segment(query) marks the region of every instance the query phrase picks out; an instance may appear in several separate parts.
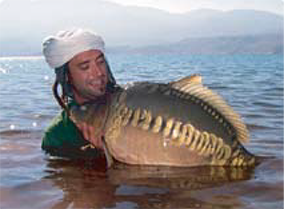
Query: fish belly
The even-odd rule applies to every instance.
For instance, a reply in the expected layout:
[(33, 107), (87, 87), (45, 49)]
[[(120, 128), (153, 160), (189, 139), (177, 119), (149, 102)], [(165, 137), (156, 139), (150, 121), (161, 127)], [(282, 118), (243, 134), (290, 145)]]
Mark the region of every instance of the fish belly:
[(213, 109), (206, 104), (202, 106), (191, 98), (178, 95), (173, 96), (162, 91), (159, 91), (160, 87), (156, 87), (156, 91), (151, 90), (155, 87), (151, 86), (145, 89), (141, 88), (127, 91), (122, 100), (112, 109), (107, 127), (106, 139), (109, 150), (116, 160), (130, 164), (159, 165), (188, 167), (201, 165), (224, 164), (229, 156), (231, 151), (229, 146), (231, 142), (230, 135), (219, 121), (213, 117), (212, 113)]

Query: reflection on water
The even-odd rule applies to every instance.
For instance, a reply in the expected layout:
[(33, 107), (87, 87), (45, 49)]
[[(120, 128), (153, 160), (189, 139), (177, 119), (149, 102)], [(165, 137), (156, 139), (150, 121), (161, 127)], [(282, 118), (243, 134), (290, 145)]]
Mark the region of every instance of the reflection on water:
[(46, 165), (43, 177), (39, 180), (21, 184), (9, 189), (2, 188), (1, 193), (1, 199), (6, 200), (3, 206), (22, 208), (27, 208), (30, 206), (37, 208), (131, 208), (135, 207), (140, 208), (238, 208), (242, 207), (249, 208), (261, 208), (261, 206), (266, 206), (264, 208), (280, 208), (283, 198), (282, 190), (283, 185), (282, 180), (278, 180), (278, 175), (282, 175), (283, 170), (282, 165), (282, 160), (276, 159), (268, 159), (255, 169), (216, 167), (179, 168), (163, 167), (157, 167), (149, 166), (145, 167), (133, 166), (127, 166), (123, 164), (117, 164), (108, 170), (104, 169), (106, 165), (104, 157), (87, 161), (85, 160), (68, 160), (60, 158), (47, 157), (45, 160)]
[(51, 181), (55, 187), (59, 188), (63, 192), (63, 196), (60, 201), (56, 202), (52, 208), (66, 208), (71, 205), (74, 208), (106, 207), (113, 205), (115, 201), (114, 195), (117, 187), (108, 183), (105, 168), (106, 166), (104, 157), (103, 159), (99, 159), (88, 161), (71, 161), (60, 159), (49, 159), (47, 162), (46, 176), (43, 178)]
[(279, 55), (226, 55), (222, 56), (194, 55), (127, 56), (120, 55), (111, 57), (110, 62), (118, 83), (147, 80), (166, 82), (176, 79), (182, 76), (197, 73), (201, 74), (205, 84), (219, 93), (241, 114), (249, 129), (251, 137), (251, 142), (245, 146), (248, 150), (257, 155), (274, 156), (265, 160), (254, 169), (209, 167), (193, 168), (144, 167), (130, 166), (119, 164), (106, 171), (104, 159), (96, 159), (89, 161), (73, 161), (50, 157), (44, 154), (40, 147), (44, 129), (48, 126), (52, 118), (58, 113), (59, 109), (51, 93), (51, 87), (53, 80), (53, 71), (49, 70), (42, 59), (0, 59), (0, 193), (0, 208), (146, 208), (255, 208), (274, 209), (283, 207), (283, 57)]
[[(138, 206), (141, 208), (173, 208), (184, 207), (193, 208), (205, 204), (198, 200), (190, 197), (188, 195), (205, 188), (218, 187), (230, 183), (250, 179), (253, 171), (241, 168), (206, 167), (198, 168), (146, 167), (132, 166), (128, 166), (121, 164), (116, 165), (106, 172), (105, 167), (105, 158), (88, 161), (71, 161), (60, 159), (49, 159), (47, 162), (47, 174), (44, 179), (51, 180), (54, 186), (59, 188), (64, 193), (62, 199), (53, 206), (53, 208), (66, 208), (71, 205), (75, 208), (115, 207), (118, 202), (119, 206), (128, 204)], [(180, 201), (174, 197), (180, 198)]]
[(123, 164), (113, 166), (115, 167), (108, 171), (108, 177), (111, 183), (116, 185), (120, 184), (125, 185), (144, 186), (162, 188), (176, 190), (189, 190), (202, 189), (210, 187), (219, 186), (231, 182), (245, 180), (250, 179), (253, 172), (253, 170), (248, 168), (241, 168), (219, 167), (206, 167), (180, 168), (168, 167), (160, 166), (162, 167), (148, 166), (141, 167), (139, 166), (127, 166)]

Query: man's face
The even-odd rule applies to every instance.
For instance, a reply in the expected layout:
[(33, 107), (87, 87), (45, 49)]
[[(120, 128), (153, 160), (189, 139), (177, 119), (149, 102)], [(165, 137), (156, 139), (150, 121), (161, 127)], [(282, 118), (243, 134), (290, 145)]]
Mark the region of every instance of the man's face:
[(108, 77), (105, 62), (103, 53), (98, 50), (91, 50), (80, 53), (70, 60), (69, 65), (69, 78), (71, 83), (72, 83), (75, 96), (75, 100), (80, 100), (76, 102), (83, 102), (94, 99), (105, 94), (106, 85), (108, 81)]

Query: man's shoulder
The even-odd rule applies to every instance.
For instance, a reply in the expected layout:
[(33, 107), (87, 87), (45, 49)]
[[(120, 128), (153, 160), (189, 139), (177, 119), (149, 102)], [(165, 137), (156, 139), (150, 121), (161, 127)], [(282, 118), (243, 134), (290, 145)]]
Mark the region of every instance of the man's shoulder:
[(61, 113), (56, 116), (52, 119), (51, 123), (46, 130), (45, 133), (49, 133), (55, 131), (60, 131), (58, 130), (64, 128), (67, 123), (68, 123), (68, 119), (65, 116), (65, 111), (62, 111)]
[(46, 130), (45, 130), (42, 144), (42, 148), (50, 147), (54, 147), (69, 146), (73, 145), (75, 146), (83, 144), (83, 141), (80, 134), (77, 129), (75, 125), (69, 118), (64, 110), (62, 112), (53, 119), (51, 123)]
[[(65, 110), (62, 110), (59, 114), (52, 119), (51, 123), (48, 127), (45, 132), (48, 133), (46, 132), (60, 131), (58, 132), (63, 131), (60, 129), (64, 129), (72, 127), (73, 129), (75, 126), (75, 125), (68, 116)], [(68, 105), (70, 107), (75, 105), (77, 104), (73, 102)]]
[(82, 150), (82, 146), (88, 145), (88, 142), (83, 139), (80, 133), (77, 129), (75, 125), (68, 116), (65, 111), (63, 111), (53, 119), (49, 127), (45, 131), (42, 143), (42, 149), (51, 155), (72, 158), (96, 157), (101, 155), (101, 152), (98, 152), (98, 150), (90, 148), (86, 150)]

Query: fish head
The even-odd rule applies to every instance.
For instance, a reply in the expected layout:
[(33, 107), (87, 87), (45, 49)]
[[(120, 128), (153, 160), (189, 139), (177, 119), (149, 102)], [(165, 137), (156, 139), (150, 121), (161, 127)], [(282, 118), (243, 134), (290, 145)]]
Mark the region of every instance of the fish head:
[(71, 107), (70, 112), (70, 117), (72, 121), (76, 124), (80, 124), (85, 123), (89, 126), (94, 128), (96, 137), (99, 133), (100, 135), (103, 130), (104, 125), (107, 117), (108, 108), (108, 104), (101, 101), (92, 101), (94, 102), (87, 103), (80, 105), (78, 105)]

